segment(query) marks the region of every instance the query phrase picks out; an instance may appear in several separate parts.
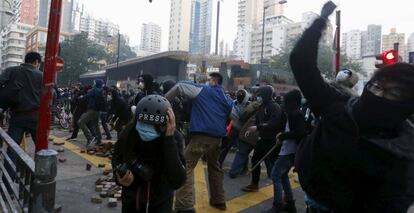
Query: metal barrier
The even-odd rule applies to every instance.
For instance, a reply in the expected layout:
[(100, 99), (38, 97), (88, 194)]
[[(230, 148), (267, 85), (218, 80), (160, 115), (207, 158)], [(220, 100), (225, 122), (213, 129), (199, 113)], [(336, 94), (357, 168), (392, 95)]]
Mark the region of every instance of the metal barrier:
[(36, 153), (34, 161), (27, 153), (22, 150), (18, 144), (14, 142), (6, 132), (0, 128), (0, 212), (24, 212), (35, 213), (54, 212), (54, 206), (56, 186), (55, 178), (57, 174), (57, 152), (53, 150), (42, 150)]

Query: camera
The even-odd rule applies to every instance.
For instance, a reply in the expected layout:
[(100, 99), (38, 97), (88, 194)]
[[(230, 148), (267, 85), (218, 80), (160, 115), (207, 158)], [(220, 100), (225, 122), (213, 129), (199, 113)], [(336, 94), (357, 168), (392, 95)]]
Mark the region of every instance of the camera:
[(154, 172), (154, 170), (148, 165), (142, 162), (136, 161), (133, 162), (128, 165), (128, 163), (124, 163), (119, 165), (115, 168), (115, 170), (119, 175), (122, 179), (127, 172), (129, 168), (130, 169), (134, 176), (137, 177), (138, 177), (145, 181), (150, 181), (153, 176)]
[(152, 179), (154, 172), (153, 168), (150, 166), (142, 162), (136, 161), (132, 163), (131, 168), (132, 173), (136, 176), (141, 178), (141, 179), (145, 181), (149, 181)]

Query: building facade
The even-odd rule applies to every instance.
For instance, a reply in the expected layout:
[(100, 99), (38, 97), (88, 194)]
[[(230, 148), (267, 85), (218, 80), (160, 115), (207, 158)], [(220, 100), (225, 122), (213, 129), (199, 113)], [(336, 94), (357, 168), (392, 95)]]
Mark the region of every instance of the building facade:
[(257, 30), (259, 22), (261, 19), (261, 14), (263, 11), (263, 0), (238, 0), (238, 8), (237, 29), (237, 33), (236, 38), (234, 42), (234, 53), (238, 58), (247, 62), (250, 61), (251, 33), (256, 30)]
[(19, 23), (21, 23), (31, 25), (36, 25), (36, 24), (38, 20), (38, 3), (40, 3), (36, 0), (19, 0), (20, 2), (19, 6), (18, 7), (18, 13), (16, 14), (16, 18)]
[[(272, 56), (278, 53), (281, 49), (281, 48), (285, 47), (287, 40), (287, 26), (294, 22), (284, 16), (275, 16), (266, 18), (265, 25), (265, 30), (263, 48), (263, 58), (268, 59)], [(262, 49), (262, 36), (263, 32), (261, 27), (251, 33), (251, 37), (250, 56), (249, 62), (255, 64), (259, 64), (261, 59)]]
[(191, 17), (192, 1), (188, 0), (171, 0), (170, 15), (169, 38), (169, 43), (168, 47), (170, 51), (181, 50), (185, 51), (189, 51), (190, 47), (190, 33)]
[(190, 34), (190, 52), (194, 54), (209, 54), (211, 50), (212, 18), (212, 0), (193, 0), (192, 3), (191, 19)]
[(343, 33), (342, 38), (342, 43), (343, 51), (347, 56), (349, 58), (354, 60), (361, 59), (362, 57), (362, 31), (358, 30), (353, 30), (346, 33)]
[[(61, 27), (60, 28), (62, 32), (72, 32), (73, 30), (72, 18), (74, 5), (75, 5), (75, 0), (63, 0), (62, 3), (61, 23)], [(49, 16), (50, 12), (50, 8), (51, 0), (37, 0), (39, 1), (38, 6), (39, 4), (38, 15), (38, 20), (37, 25), (46, 28), (48, 27)]]
[(382, 26), (380, 25), (368, 25), (366, 31), (362, 32), (362, 57), (373, 56), (377, 55), (381, 53), (381, 36)]
[[(45, 55), (47, 36), (48, 29), (43, 27), (37, 26), (36, 26), (27, 32), (26, 41), (26, 52), (34, 51), (38, 52), (43, 56)], [(73, 35), (72, 33), (64, 32), (60, 32), (60, 35), (59, 42), (61, 42), (68, 39)]]
[(33, 28), (34, 26), (20, 23), (13, 23), (15, 24), (10, 24), (1, 31), (1, 36), (2, 40), (1, 45), (1, 68), (4, 69), (8, 67), (20, 65), (24, 61), (24, 57), (26, 53), (26, 36), (27, 32)]
[(104, 45), (109, 43), (111, 39), (118, 36), (119, 28), (119, 26), (115, 24), (105, 20), (97, 19), (89, 15), (83, 15), (81, 18), (79, 30), (80, 32), (84, 32), (88, 34), (88, 39), (89, 39), (98, 43)]
[(149, 52), (156, 53), (160, 52), (161, 48), (161, 27), (158, 25), (154, 23), (146, 23), (142, 25), (141, 34), (141, 50)]
[(382, 51), (386, 51), (389, 50), (394, 49), (394, 44), (397, 43), (399, 44), (399, 48), (398, 53), (399, 51), (399, 56), (401, 56), (403, 61), (408, 61), (407, 47), (405, 41), (405, 34), (403, 33), (397, 33), (397, 32), (396, 28), (392, 28), (390, 31), (390, 33), (385, 35), (382, 35)]

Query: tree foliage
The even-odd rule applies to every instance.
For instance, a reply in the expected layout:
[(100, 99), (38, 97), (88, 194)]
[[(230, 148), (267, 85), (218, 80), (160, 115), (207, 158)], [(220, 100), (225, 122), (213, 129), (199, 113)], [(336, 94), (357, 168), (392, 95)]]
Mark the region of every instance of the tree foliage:
[(71, 39), (63, 41), (60, 45), (61, 49), (61, 57), (64, 61), (64, 70), (58, 73), (58, 84), (70, 84), (79, 81), (79, 77), (83, 74), (90, 70), (98, 70), (102, 65), (103, 60), (107, 57), (103, 46), (97, 44), (89, 40), (86, 33), (81, 33), (73, 36)]
[[(124, 61), (128, 59), (135, 58), (136, 54), (131, 48), (128, 44), (128, 42), (125, 36), (121, 35), (119, 45), (120, 43), (119, 52), (119, 62)], [(114, 36), (116, 37), (109, 37), (110, 39), (111, 47), (108, 51), (108, 55), (107, 60), (109, 64), (116, 63), (118, 58), (118, 36)]]
[[(116, 63), (117, 59), (117, 38), (112, 38), (107, 35), (100, 35), (97, 37), (107, 38), (109, 39), (103, 42), (107, 42), (108, 46), (113, 48), (106, 48), (102, 45), (88, 39), (87, 33), (80, 33), (73, 36), (71, 39), (63, 41), (60, 45), (61, 49), (61, 56), (64, 61), (64, 70), (58, 73), (58, 84), (70, 84), (79, 81), (79, 76), (89, 71), (96, 71), (102, 68), (102, 66), (112, 63)], [(120, 54), (119, 61), (123, 61), (137, 56), (128, 45), (126, 39), (121, 35), (120, 46)]]
[[(322, 74), (326, 77), (332, 79), (335, 75), (334, 68), (335, 70), (334, 63), (334, 56), (335, 58), (334, 52), (330, 47), (324, 44), (320, 44), (318, 51), (318, 66)], [(271, 57), (270, 64), (271, 68), (283, 70), (291, 73), (292, 71), (289, 62), (289, 58), (290, 54), (294, 47), (294, 46), (299, 39), (299, 36), (289, 40), (285, 46), (280, 49), (278, 54)], [(354, 61), (350, 59), (345, 55), (341, 53), (341, 69), (344, 68), (351, 69), (360, 74), (365, 75), (362, 71), (362, 65), (360, 62)]]

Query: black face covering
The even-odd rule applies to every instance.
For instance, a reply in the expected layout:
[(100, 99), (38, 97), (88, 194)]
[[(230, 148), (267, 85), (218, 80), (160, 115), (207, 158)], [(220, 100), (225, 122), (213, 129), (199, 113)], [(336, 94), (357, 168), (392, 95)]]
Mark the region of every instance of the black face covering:
[(354, 104), (353, 109), (353, 114), (358, 125), (361, 131), (389, 130), (397, 127), (412, 114), (414, 113), (414, 101), (392, 101), (385, 98), (376, 96), (366, 88), (365, 88), (361, 96), (358, 101)]

